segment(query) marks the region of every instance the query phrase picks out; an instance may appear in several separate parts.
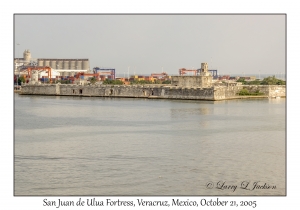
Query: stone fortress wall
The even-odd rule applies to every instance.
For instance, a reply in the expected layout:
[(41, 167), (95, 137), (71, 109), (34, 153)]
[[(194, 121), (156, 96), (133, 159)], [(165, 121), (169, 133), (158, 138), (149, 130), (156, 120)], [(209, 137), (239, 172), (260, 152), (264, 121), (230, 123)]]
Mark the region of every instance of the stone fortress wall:
[[(134, 85), (130, 86), (126, 85), (89, 85), (85, 86), (77, 85), (52, 84), (48, 85), (23, 85), (20, 94), (29, 95), (47, 95), (70, 96), (80, 96), (103, 97), (119, 97), (142, 98), (178, 99), (203, 100), (222, 100), (242, 98), (252, 98), (256, 97), (260, 98), (273, 97), (285, 97), (286, 94), (285, 90), (285, 86), (273, 85), (265, 85), (249, 86), (245, 85), (235, 86), (216, 86), (204, 88), (198, 87), (184, 87), (161, 85)], [(251, 92), (258, 90), (265, 94), (261, 96), (240, 96), (236, 94), (244, 88), (247, 89)]]

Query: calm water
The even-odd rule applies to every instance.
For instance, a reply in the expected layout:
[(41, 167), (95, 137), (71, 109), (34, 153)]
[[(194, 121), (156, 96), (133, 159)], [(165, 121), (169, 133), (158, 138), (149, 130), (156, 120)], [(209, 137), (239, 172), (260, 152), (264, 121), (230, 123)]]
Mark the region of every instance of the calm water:
[[(20, 96), (15, 93), (14, 191), (16, 195), (285, 195), (285, 99), (234, 100), (218, 102), (173, 100), (164, 100), (75, 97), (35, 96)], [(260, 185), (276, 186), (276, 189), (252, 189), (256, 181)], [(249, 183), (246, 189), (240, 188), (242, 184)]]

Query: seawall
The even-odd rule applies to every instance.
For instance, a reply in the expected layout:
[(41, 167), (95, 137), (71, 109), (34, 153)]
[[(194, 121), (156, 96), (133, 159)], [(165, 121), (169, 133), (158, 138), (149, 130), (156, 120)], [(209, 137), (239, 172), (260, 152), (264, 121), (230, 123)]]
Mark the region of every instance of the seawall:
[[(160, 85), (85, 85), (87, 86), (68, 84), (50, 84), (48, 85), (23, 85), (20, 94), (27, 95), (47, 95), (70, 96), (79, 96), (102, 97), (118, 97), (141, 98), (179, 99), (200, 100), (210, 100), (214, 101), (241, 98), (255, 98), (278, 97), (286, 97), (286, 86), (272, 85), (241, 86), (228, 85), (216, 86), (204, 88), (196, 87), (184, 87)], [(259, 91), (265, 95), (253, 96), (238, 96), (238, 92), (244, 88), (251, 92)]]

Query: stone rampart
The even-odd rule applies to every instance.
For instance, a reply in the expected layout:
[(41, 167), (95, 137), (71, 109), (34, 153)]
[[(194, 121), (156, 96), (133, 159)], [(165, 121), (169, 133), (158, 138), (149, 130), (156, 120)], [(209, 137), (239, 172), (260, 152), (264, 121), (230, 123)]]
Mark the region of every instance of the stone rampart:
[(86, 85), (88, 86), (76, 85), (55, 84), (51, 85), (23, 85), (20, 94), (31, 95), (49, 95), (72, 96), (83, 96), (106, 97), (119, 97), (142, 98), (150, 98), (173, 99), (207, 100), (222, 100), (238, 98), (251, 98), (256, 96), (238, 96), (239, 91), (245, 88), (250, 92), (258, 91), (264, 94), (264, 95), (256, 97), (285, 97), (285, 86), (270, 86), (266, 85), (248, 86), (239, 86), (235, 85), (217, 86), (205, 88), (195, 87), (188, 87), (149, 85)]

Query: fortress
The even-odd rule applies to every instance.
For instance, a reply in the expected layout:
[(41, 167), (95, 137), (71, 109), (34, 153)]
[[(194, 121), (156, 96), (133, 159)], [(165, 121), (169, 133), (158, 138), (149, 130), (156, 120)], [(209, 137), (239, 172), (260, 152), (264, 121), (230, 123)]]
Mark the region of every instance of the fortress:
[[(203, 88), (199, 87), (186, 87), (155, 85), (86, 85), (88, 86), (74, 85), (51, 84), (47, 85), (23, 85), (20, 94), (29, 95), (45, 95), (68, 96), (77, 96), (100, 97), (120, 97), (139, 98), (162, 99), (178, 99), (201, 100), (209, 100), (214, 101), (231, 99), (252, 98), (285, 97), (285, 86), (273, 85), (243, 86), (244, 85), (236, 86), (216, 86)], [(245, 88), (251, 92), (258, 91), (264, 94), (260, 96), (239, 96), (238, 92), (244, 88)]]
[[(68, 96), (78, 96), (101, 97), (121, 97), (140, 98), (163, 99), (178, 99), (201, 100), (212, 100), (212, 101), (243, 98), (252, 98), (285, 97), (286, 93), (286, 89), (285, 85), (238, 85), (238, 83), (230, 83), (214, 84), (212, 81), (212, 77), (208, 71), (208, 67), (207, 63), (202, 63), (199, 75), (195, 76), (172, 76), (171, 81), (171, 85), (102, 85), (98, 84), (91, 85), (59, 84), (29, 84), (23, 85), (20, 94), (29, 95), (45, 95)], [(239, 92), (244, 89), (252, 93), (257, 92), (261, 93), (261, 95), (254, 96), (250, 95), (248, 96), (240, 96)]]

